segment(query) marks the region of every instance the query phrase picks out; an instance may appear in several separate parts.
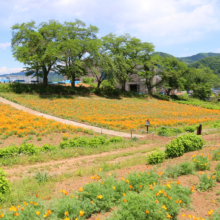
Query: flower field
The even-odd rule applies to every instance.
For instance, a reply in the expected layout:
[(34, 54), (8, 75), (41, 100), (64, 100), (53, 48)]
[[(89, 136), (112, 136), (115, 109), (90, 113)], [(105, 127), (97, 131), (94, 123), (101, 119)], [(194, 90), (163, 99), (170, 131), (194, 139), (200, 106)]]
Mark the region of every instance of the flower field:
[(73, 132), (79, 129), (83, 131), (83, 129), (59, 123), (52, 120), (45, 119), (44, 117), (37, 117), (25, 112), (16, 109), (5, 104), (0, 103), (0, 135), (3, 136), (7, 137), (12, 135), (16, 135), (20, 137), (23, 137), (27, 135), (31, 135), (38, 134), (43, 135), (52, 133), (67, 132)]
[(164, 101), (159, 101), (155, 99), (148, 100), (126, 99), (119, 100), (94, 98), (40, 98), (39, 96), (31, 95), (24, 95), (6, 94), (3, 96), (11, 100), (40, 111), (60, 117), (89, 123), (95, 125), (102, 126), (108, 128), (121, 130), (138, 129), (143, 128), (146, 119), (149, 119), (152, 126), (166, 126), (191, 125), (211, 121), (220, 120), (220, 111), (218, 110), (208, 109), (200, 107), (172, 102)]

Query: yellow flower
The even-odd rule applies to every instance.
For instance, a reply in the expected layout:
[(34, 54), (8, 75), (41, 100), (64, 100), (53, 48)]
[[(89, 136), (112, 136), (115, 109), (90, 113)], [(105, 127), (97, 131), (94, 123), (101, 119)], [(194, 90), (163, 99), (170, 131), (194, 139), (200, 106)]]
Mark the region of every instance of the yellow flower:
[(85, 212), (84, 213), (81, 209), (79, 212), (80, 213), (80, 217), (82, 217), (83, 216)]
[(67, 211), (64, 213), (65, 215), (66, 216), (70, 213)]
[(36, 215), (39, 216), (40, 215), (40, 211), (36, 211)]
[(104, 197), (102, 195), (98, 195), (97, 197), (98, 199), (102, 199)]

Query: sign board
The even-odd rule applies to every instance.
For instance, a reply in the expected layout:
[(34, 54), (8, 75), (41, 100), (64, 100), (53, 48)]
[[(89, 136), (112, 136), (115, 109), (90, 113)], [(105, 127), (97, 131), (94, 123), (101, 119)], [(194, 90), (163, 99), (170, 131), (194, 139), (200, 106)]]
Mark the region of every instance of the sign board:
[(149, 120), (145, 121), (145, 126), (149, 126), (150, 124)]

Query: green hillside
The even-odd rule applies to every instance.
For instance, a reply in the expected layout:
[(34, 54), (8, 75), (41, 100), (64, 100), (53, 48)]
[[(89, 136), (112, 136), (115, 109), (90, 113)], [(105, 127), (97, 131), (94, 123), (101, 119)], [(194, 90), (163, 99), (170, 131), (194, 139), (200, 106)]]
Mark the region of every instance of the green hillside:
[(163, 57), (174, 57), (174, 56), (167, 53), (161, 52), (156, 52), (153, 54), (158, 55), (159, 55)]
[(187, 64), (190, 64), (200, 60), (204, 58), (216, 56), (220, 55), (220, 53), (200, 53), (192, 56), (184, 57), (182, 57), (178, 58), (178, 60), (183, 62)]
[(220, 77), (220, 54), (219, 56), (207, 57), (200, 60), (189, 65), (189, 67), (192, 67), (197, 68), (201, 65), (208, 67), (213, 70), (214, 74), (219, 75)]

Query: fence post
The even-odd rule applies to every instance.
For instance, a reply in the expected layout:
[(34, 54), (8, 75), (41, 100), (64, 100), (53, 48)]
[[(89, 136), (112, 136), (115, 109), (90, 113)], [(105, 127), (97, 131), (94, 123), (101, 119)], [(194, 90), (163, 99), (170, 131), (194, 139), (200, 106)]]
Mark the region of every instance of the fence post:
[(154, 142), (154, 132), (152, 132), (152, 138)]
[(156, 126), (154, 126), (154, 132), (156, 135)]

